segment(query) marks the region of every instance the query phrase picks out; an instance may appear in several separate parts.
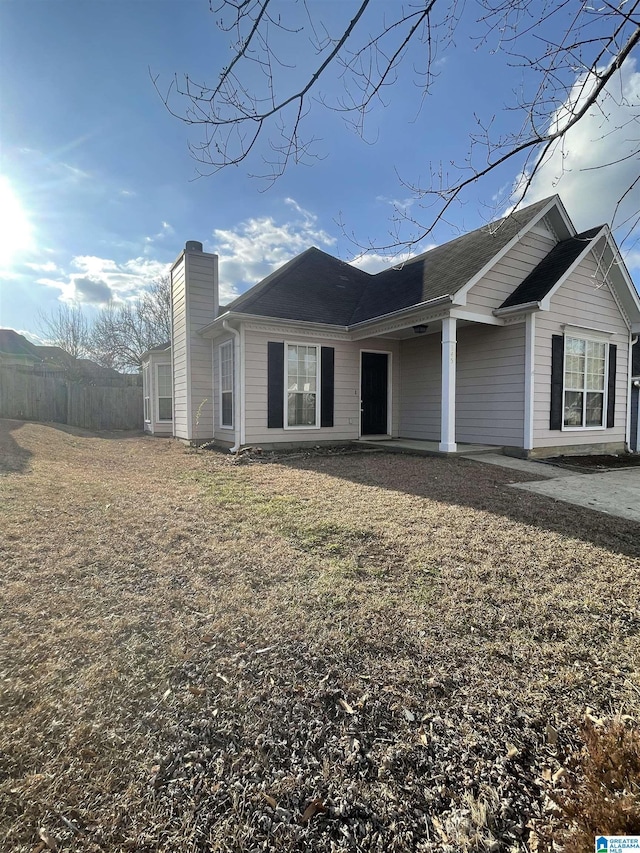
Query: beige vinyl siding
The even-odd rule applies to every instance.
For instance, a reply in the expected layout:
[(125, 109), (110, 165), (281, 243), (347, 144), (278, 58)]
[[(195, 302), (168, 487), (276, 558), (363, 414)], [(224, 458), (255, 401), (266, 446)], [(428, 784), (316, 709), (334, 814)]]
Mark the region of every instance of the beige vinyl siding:
[[(371, 339), (354, 342), (315, 337), (305, 330), (292, 330), (284, 334), (280, 331), (268, 332), (245, 328), (245, 444), (290, 443), (320, 441), (350, 441), (360, 437), (360, 350), (386, 351), (391, 353), (392, 373), (392, 434), (397, 435), (398, 421), (398, 393), (399, 363), (397, 342)], [(333, 347), (335, 351), (334, 426), (329, 428), (268, 429), (267, 424), (267, 345), (269, 341), (277, 341)]]
[(440, 441), (441, 427), (441, 336), (439, 330), (438, 333), (421, 336), (401, 342), (400, 355), (401, 360), (400, 405), (399, 437), (420, 440)]
[(172, 272), (173, 350), (174, 410), (174, 436), (185, 439), (206, 440), (214, 437), (213, 419), (214, 404), (213, 383), (212, 342), (199, 336), (198, 331), (215, 319), (217, 300), (217, 256), (193, 251), (185, 251)]
[(213, 349), (211, 340), (203, 338), (196, 333), (215, 318), (215, 300), (214, 267), (218, 259), (209, 255), (189, 252), (187, 256), (188, 288), (188, 306), (189, 324), (191, 331), (190, 340), (191, 408), (192, 438), (196, 440), (212, 439), (214, 434)]
[[(535, 340), (535, 395), (534, 418), (534, 448), (620, 443), (625, 441), (629, 337), (628, 329), (608, 285), (604, 282), (593, 257), (590, 253), (580, 264), (550, 300), (550, 312), (540, 312), (536, 315)], [(563, 335), (563, 323), (615, 332), (608, 340), (617, 346), (615, 425), (612, 429), (549, 430), (551, 390), (551, 341), (554, 334)]]
[(187, 327), (184, 263), (184, 257), (182, 261), (173, 271), (172, 284), (172, 321), (173, 325), (172, 344), (174, 395), (174, 435), (181, 437), (186, 437), (188, 433), (187, 406), (188, 375), (187, 352)]
[[(522, 447), (524, 428), (524, 355), (525, 351), (524, 324), (502, 327), (475, 325), (457, 326), (456, 408), (456, 441)], [(441, 335), (438, 329), (438, 333), (403, 341), (401, 347), (400, 437), (421, 440), (439, 441), (441, 432)]]
[(215, 418), (214, 425), (214, 435), (215, 439), (223, 442), (235, 443), (235, 436), (236, 402), (235, 395), (239, 392), (235, 385), (235, 369), (234, 373), (234, 428), (223, 428), (220, 424), (221, 417), (220, 406), (220, 347), (226, 342), (231, 341), (234, 345), (234, 360), (237, 356), (234, 336), (231, 335), (215, 339), (213, 354), (213, 371), (214, 405)]
[(525, 324), (521, 323), (503, 327), (472, 325), (458, 328), (456, 399), (456, 438), (457, 442), (478, 443), (523, 447), (524, 433)]
[(467, 307), (491, 316), (493, 310), (497, 309), (525, 278), (549, 252), (557, 242), (551, 237), (535, 232), (528, 232), (485, 276), (470, 289), (467, 295)]

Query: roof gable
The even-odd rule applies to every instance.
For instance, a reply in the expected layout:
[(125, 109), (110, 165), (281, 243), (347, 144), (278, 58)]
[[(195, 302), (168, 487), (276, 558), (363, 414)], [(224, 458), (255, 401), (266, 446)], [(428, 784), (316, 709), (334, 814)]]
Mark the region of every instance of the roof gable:
[(499, 307), (508, 308), (538, 302), (545, 298), (560, 280), (590, 247), (593, 239), (603, 230), (601, 225), (559, 242), (553, 248)]
[(548, 198), (515, 212), (504, 218), (439, 246), (407, 262), (401, 266), (378, 273), (368, 285), (358, 306), (351, 319), (351, 323), (357, 323), (449, 295), (454, 295), (487, 267), (515, 238), (549, 206), (551, 199)]

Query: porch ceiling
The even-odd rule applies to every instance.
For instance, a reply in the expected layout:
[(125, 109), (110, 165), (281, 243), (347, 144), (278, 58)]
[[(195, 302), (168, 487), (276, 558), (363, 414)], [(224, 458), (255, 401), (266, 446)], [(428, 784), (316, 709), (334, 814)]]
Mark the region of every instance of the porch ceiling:
[[(371, 336), (374, 337), (392, 340), (403, 340), (432, 335), (441, 335), (442, 325), (442, 319), (431, 320), (422, 324), (427, 327), (427, 332), (417, 333), (414, 330), (414, 326), (409, 326), (398, 330)], [(458, 328), (473, 325), (478, 325), (477, 321), (458, 319), (457, 324)]]

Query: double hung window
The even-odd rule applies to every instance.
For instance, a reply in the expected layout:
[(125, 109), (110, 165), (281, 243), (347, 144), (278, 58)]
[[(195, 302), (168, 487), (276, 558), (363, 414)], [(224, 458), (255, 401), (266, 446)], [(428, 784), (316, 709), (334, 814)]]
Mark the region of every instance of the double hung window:
[(143, 389), (144, 411), (144, 419), (145, 423), (149, 423), (151, 420), (150, 393), (149, 382), (149, 366), (147, 362), (143, 366)]
[(170, 364), (158, 364), (156, 377), (157, 381), (158, 421), (172, 421), (172, 370)]
[(596, 428), (604, 426), (606, 377), (607, 373), (607, 342), (565, 336), (563, 424), (565, 428)]
[(227, 341), (220, 346), (219, 353), (220, 393), (220, 423), (222, 427), (229, 428), (233, 428), (234, 390), (234, 366), (233, 341)]
[(288, 344), (286, 358), (287, 419), (287, 426), (292, 427), (309, 427), (318, 425), (318, 347), (310, 345)]

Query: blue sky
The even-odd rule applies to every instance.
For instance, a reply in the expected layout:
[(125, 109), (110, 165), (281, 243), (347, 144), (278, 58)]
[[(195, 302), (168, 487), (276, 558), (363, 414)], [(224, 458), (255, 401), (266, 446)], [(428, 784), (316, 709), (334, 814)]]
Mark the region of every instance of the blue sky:
[[(419, 112), (411, 68), (424, 60), (417, 52), (369, 119), (366, 144), (334, 113), (315, 109), (307, 120), (320, 158), (292, 168), (270, 188), (246, 174), (261, 169), (259, 149), (255, 161), (200, 179), (186, 143), (198, 140), (198, 132), (170, 116), (154, 89), (148, 71), (159, 76), (159, 87), (168, 86), (175, 72), (212, 83), (230, 56), (230, 35), (218, 31), (207, 0), (0, 0), (0, 325), (38, 335), (37, 311), (52, 312), (62, 300), (84, 305), (90, 318), (106, 301), (133, 298), (176, 257), (187, 239), (203, 240), (206, 250), (219, 252), (223, 300), (241, 291), (311, 244), (349, 260), (359, 254), (338, 223), (364, 243), (387, 244), (394, 201), (402, 204), (410, 195), (397, 179), (426, 180), (430, 166), (464, 161), (475, 116), (494, 121), (495, 130), (507, 130), (518, 118), (505, 110), (522, 78), (491, 41), (482, 46), (470, 38), (475, 30), (464, 21), (451, 45), (436, 56), (437, 81)], [(533, 185), (530, 201), (559, 192), (579, 229), (610, 220), (616, 199), (640, 168), (633, 157), (606, 171), (580, 171), (598, 157), (615, 159), (637, 132), (607, 133), (609, 128), (626, 122), (611, 109), (605, 121), (598, 116), (572, 137), (561, 182), (558, 161), (551, 161)], [(495, 217), (517, 178), (519, 164), (513, 163), (470, 191), (416, 250), (444, 241)], [(313, 0), (313, 14), (337, 30), (358, 4)], [(280, 70), (283, 85), (294, 85), (315, 57), (305, 41)], [(640, 60), (633, 57), (619, 83), (637, 117), (640, 98)], [(636, 281), (640, 280), (640, 250), (632, 238), (627, 260)], [(375, 252), (358, 263), (373, 270), (390, 261), (385, 252)], [(304, 5), (290, 1), (280, 3), (283, 13), (296, 23)], [(339, 97), (339, 81), (328, 76), (323, 91), (329, 99)], [(380, 0), (373, 5), (374, 18), (398, 7)]]

